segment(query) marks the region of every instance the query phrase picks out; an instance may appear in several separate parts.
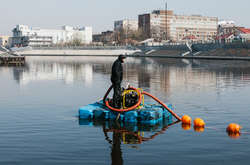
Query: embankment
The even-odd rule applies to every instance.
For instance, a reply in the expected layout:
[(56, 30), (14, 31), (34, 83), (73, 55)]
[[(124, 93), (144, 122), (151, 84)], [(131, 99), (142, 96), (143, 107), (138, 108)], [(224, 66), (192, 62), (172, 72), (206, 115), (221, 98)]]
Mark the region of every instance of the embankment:
[(19, 52), (20, 55), (27, 56), (99, 56), (97, 55), (104, 56), (116, 56), (122, 54), (129, 54), (127, 55), (133, 54), (137, 52), (140, 52), (140, 50), (134, 49), (127, 49), (123, 48), (119, 49), (115, 48), (111, 49), (91, 48), (33, 48), (31, 49), (23, 50)]
[(231, 57), (250, 57), (250, 49), (242, 48), (237, 48), (235, 49), (231, 48), (227, 49), (223, 48), (218, 48), (218, 49), (207, 51), (202, 52), (200, 55), (201, 56), (214, 56)]

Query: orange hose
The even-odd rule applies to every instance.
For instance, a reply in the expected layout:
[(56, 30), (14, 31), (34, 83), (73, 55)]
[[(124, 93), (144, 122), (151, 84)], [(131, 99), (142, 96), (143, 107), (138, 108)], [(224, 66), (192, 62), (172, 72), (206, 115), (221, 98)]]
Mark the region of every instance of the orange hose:
[(151, 97), (165, 108), (174, 116), (180, 121), (181, 121), (181, 118), (176, 114), (162, 102), (157, 98), (149, 93), (148, 93), (144, 91), (143, 91), (142, 95), (143, 94), (147, 95)]
[(126, 109), (120, 109), (114, 108), (109, 105), (109, 101), (106, 100), (107, 97), (113, 87), (114, 86), (111, 86), (106, 93), (103, 100), (106, 106), (111, 110), (118, 112), (125, 112), (130, 111), (135, 109), (141, 104), (142, 96), (141, 92), (137, 89), (132, 87), (128, 89), (131, 89), (136, 90), (139, 95), (139, 99), (137, 103), (133, 106)]
[(129, 89), (136, 90), (139, 95), (139, 99), (137, 103), (133, 106), (126, 109), (120, 109), (114, 108), (110, 106), (108, 101), (106, 101), (106, 99), (108, 95), (113, 87), (112, 84), (106, 93), (103, 99), (104, 102), (107, 107), (111, 110), (118, 112), (125, 112), (133, 110), (139, 106), (141, 102), (142, 98), (142, 94), (144, 94), (151, 97), (152, 98), (160, 104), (170, 112), (174, 117), (180, 121), (181, 121), (181, 118), (176, 114), (168, 107), (162, 102), (157, 98), (149, 93), (144, 91), (142, 93), (137, 89), (133, 87), (129, 87)]

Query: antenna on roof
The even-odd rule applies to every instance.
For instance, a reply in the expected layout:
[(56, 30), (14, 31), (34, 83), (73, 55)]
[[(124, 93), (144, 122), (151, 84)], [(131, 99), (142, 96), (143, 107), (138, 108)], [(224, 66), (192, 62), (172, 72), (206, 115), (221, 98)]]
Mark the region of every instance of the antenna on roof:
[(165, 7), (165, 11), (166, 23), (166, 27), (165, 38), (167, 41), (168, 37), (168, 25), (167, 20), (168, 22), (167, 15), (168, 17), (167, 13), (167, 9), (168, 5), (167, 7), (167, 2), (166, 0)]

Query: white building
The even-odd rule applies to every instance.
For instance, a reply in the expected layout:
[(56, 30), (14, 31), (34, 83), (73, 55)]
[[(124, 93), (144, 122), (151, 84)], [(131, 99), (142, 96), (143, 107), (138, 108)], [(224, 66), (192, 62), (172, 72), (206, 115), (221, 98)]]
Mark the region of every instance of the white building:
[(132, 31), (137, 31), (138, 29), (138, 22), (137, 20), (133, 20), (125, 19), (126, 20), (122, 20), (116, 21), (114, 23), (114, 30), (117, 31), (122, 30), (120, 29)]
[(238, 28), (237, 27), (234, 21), (219, 21), (218, 24), (218, 34), (219, 36), (230, 35), (234, 33), (236, 32), (234, 31)]
[(0, 36), (0, 46), (8, 46), (9, 42), (9, 36)]
[(235, 21), (228, 21), (224, 20), (222, 21), (218, 21), (218, 26), (227, 27), (235, 27), (236, 26)]
[(19, 45), (25, 46), (30, 45), (34, 46), (35, 45), (43, 45), (60, 44), (72, 42), (72, 41), (77, 40), (81, 42), (81, 43), (88, 44), (92, 42), (92, 27), (75, 28), (68, 26), (63, 26), (62, 29), (51, 29), (31, 28), (27, 27), (29, 26), (23, 25), (18, 25), (13, 29), (12, 46)]
[(216, 36), (217, 34), (218, 18), (214, 17), (209, 17), (198, 15), (184, 16), (186, 15), (173, 15), (169, 22), (170, 26), (169, 33), (169, 38), (173, 40), (177, 40), (189, 39), (193, 40), (206, 41), (213, 40)]
[(150, 28), (151, 33), (151, 37), (154, 38), (158, 39), (162, 37), (164, 30), (162, 30), (161, 26), (162, 22), (162, 18), (161, 15), (155, 13), (151, 13), (153, 14), (150, 14), (150, 24), (151, 30)]

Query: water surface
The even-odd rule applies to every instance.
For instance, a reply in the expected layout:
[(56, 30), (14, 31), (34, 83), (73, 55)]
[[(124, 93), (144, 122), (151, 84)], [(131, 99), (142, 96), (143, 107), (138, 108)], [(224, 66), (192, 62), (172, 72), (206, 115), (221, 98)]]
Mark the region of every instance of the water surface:
[[(249, 122), (250, 112), (250, 62), (238, 61), (181, 60), (158, 58), (127, 58), (124, 68), (124, 86), (128, 83), (136, 87), (140, 87), (158, 97), (163, 101), (174, 105), (176, 113), (180, 115), (188, 114), (193, 118), (199, 117), (205, 120), (206, 124), (205, 132), (196, 132), (192, 129), (184, 131), (179, 123), (162, 130), (165, 126), (143, 127), (139, 133), (147, 138), (156, 133), (157, 135), (144, 141), (139, 141), (133, 131), (134, 125), (127, 125), (127, 134), (121, 133), (121, 126), (116, 123), (94, 123), (87, 125), (78, 120), (77, 114), (79, 107), (94, 102), (102, 97), (110, 85), (110, 73), (112, 62), (116, 59), (112, 57), (27, 57), (26, 67), (0, 67), (0, 83), (1, 87), (0, 96), (0, 164), (86, 164), (90, 165), (107, 164), (124, 164), (128, 165), (139, 164), (224, 164), (247, 164), (250, 160), (249, 134), (250, 130)], [(244, 133), (237, 139), (230, 138), (225, 131), (227, 125), (232, 122), (236, 122), (242, 125)], [(108, 125), (112, 125), (113, 131), (109, 132), (104, 128)]]

